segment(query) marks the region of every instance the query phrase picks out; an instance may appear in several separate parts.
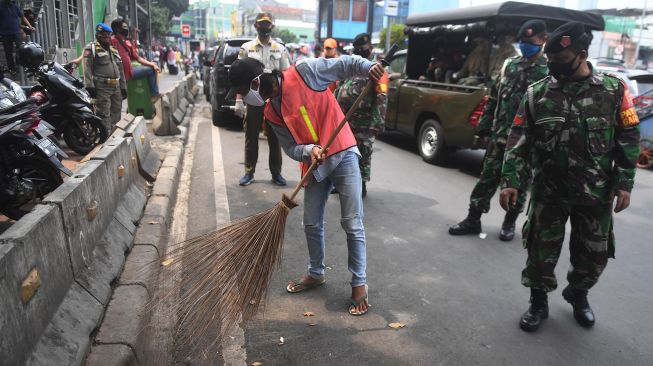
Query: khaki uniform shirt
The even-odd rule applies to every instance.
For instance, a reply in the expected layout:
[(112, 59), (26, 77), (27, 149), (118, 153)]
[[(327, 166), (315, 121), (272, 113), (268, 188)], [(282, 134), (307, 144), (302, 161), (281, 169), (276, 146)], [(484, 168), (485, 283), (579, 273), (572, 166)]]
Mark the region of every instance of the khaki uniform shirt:
[(290, 66), (289, 56), (286, 48), (282, 45), (272, 40), (266, 45), (262, 45), (257, 36), (254, 40), (244, 43), (241, 47), (239, 58), (249, 57), (259, 60), (264, 66), (264, 72), (269, 73), (275, 70), (283, 71), (289, 68)]
[(127, 90), (122, 61), (116, 48), (110, 46), (110, 51), (105, 50), (98, 42), (88, 44), (83, 53), (84, 77), (85, 87), (90, 88), (95, 88), (105, 86), (115, 86), (120, 85), (120, 89)]

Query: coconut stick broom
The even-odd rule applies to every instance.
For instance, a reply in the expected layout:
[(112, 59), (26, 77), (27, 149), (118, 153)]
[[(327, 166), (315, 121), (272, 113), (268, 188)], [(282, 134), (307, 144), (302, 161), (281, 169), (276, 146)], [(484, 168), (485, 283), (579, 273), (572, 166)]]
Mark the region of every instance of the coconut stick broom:
[[(290, 210), (299, 205), (293, 201), (318, 164), (314, 161), (289, 196), (283, 194), (280, 202), (268, 210), (238, 220), (219, 229), (171, 246), (161, 265), (167, 266), (174, 262), (183, 262), (181, 280), (174, 283), (167, 293), (155, 298), (154, 302), (165, 301), (173, 304), (167, 310), (179, 314), (178, 335), (184, 343), (198, 346), (204, 349), (214, 349), (230, 330), (240, 322), (244, 324), (255, 316), (260, 305), (264, 302), (274, 271), (279, 267), (282, 254), (286, 219)], [(368, 93), (372, 85), (371, 79), (357, 98), (323, 148), (325, 155), (337, 135), (351, 117)], [(398, 47), (394, 45), (383, 60), (388, 60)]]

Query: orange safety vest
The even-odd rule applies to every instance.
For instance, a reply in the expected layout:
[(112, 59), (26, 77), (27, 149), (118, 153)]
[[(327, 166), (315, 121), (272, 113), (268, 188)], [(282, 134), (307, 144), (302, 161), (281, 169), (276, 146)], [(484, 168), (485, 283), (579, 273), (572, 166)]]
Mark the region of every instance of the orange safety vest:
[[(311, 89), (304, 81), (294, 65), (283, 72), (283, 80), (281, 100), (281, 116), (275, 111), (270, 102), (267, 103), (264, 112), (265, 118), (274, 124), (287, 127), (296, 143), (300, 145), (313, 144), (324, 146), (340, 122), (344, 119), (344, 115), (332, 92), (328, 90), (318, 91)], [(334, 140), (329, 149), (327, 157), (357, 145), (349, 124), (345, 124)], [(311, 164), (300, 163), (302, 176), (306, 173)]]

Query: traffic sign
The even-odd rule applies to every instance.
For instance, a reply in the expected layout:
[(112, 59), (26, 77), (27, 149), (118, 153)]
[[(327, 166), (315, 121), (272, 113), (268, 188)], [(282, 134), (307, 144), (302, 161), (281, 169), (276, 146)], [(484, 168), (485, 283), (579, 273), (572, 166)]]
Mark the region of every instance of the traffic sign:
[(393, 0), (385, 0), (385, 15), (388, 16), (398, 16), (398, 11), (399, 1)]
[(191, 33), (190, 26), (191, 25), (183, 24), (181, 26), (181, 34), (183, 38), (190, 38)]
[(624, 51), (624, 46), (623, 44), (619, 44), (615, 47), (614, 52), (617, 55), (622, 55)]

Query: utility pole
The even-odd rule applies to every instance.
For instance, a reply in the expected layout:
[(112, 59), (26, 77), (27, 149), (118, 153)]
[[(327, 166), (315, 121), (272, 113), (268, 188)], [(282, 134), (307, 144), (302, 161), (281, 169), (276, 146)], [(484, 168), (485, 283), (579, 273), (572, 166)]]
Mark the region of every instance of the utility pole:
[(391, 42), (391, 35), (392, 21), (392, 17), (388, 16), (387, 17), (387, 30), (386, 35), (385, 50), (383, 51), (387, 52), (390, 48)]
[(636, 63), (639, 58), (640, 49), (642, 40), (643, 29), (645, 24), (646, 12), (647, 4), (647, 0), (644, 0), (644, 5), (643, 5), (641, 18), (639, 32), (639, 37), (637, 44), (635, 52), (635, 57), (634, 62)]

